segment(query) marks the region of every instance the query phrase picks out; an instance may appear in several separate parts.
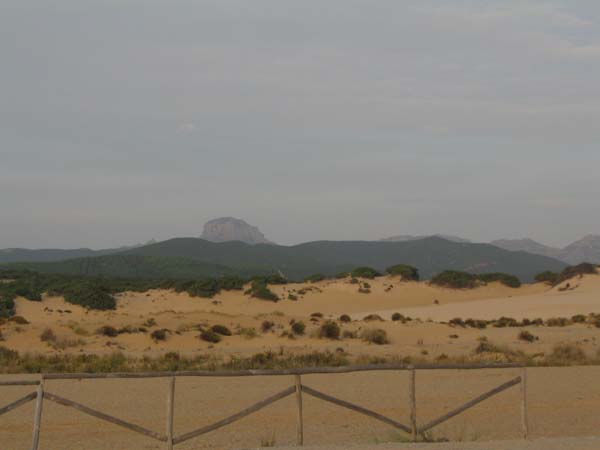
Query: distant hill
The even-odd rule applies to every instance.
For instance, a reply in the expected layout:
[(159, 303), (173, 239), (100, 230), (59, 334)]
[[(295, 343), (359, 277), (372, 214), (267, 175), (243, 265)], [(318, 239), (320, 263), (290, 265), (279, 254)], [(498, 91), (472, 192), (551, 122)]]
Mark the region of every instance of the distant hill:
[(510, 251), (524, 251), (535, 254), (542, 255), (558, 259), (568, 264), (575, 265), (584, 262), (600, 264), (600, 235), (589, 235), (561, 249), (547, 246), (530, 239), (500, 240), (493, 241), (491, 244)]
[(272, 244), (272, 242), (265, 238), (264, 234), (256, 227), (249, 224), (243, 220), (230, 217), (222, 217), (210, 221), (205, 224), (201, 239), (213, 242), (219, 242), (238, 241), (253, 245), (258, 244)]
[(206, 263), (188, 258), (178, 257), (164, 257), (114, 254), (104, 256), (80, 258), (53, 262), (28, 262), (14, 263), (0, 266), (0, 268), (7, 267), (14, 269), (30, 270), (43, 273), (62, 274), (114, 278), (145, 278), (156, 279), (179, 278), (216, 277), (232, 275), (250, 276), (254, 273), (246, 273), (242, 270), (235, 270), (215, 264)]
[(458, 243), (435, 237), (423, 239), (397, 242), (381, 241), (320, 241), (291, 246), (264, 244), (251, 245), (238, 241), (216, 243), (197, 238), (177, 238), (120, 252), (116, 254), (51, 263), (18, 264), (18, 268), (27, 268), (44, 272), (131, 277), (181, 277), (206, 276), (210, 274), (238, 274), (244, 276), (269, 273), (280, 271), (290, 279), (301, 279), (316, 273), (332, 275), (364, 265), (371, 266), (381, 271), (389, 266), (400, 263), (410, 264), (418, 268), (424, 279), (444, 270), (461, 270), (475, 273), (504, 272), (516, 275), (524, 281), (530, 281), (538, 273), (546, 270), (559, 271), (565, 267), (564, 263), (548, 257), (521, 252), (512, 252), (487, 244)]
[(465, 243), (469, 243), (473, 241), (456, 236), (441, 234), (435, 234), (433, 235), (399, 235), (381, 239), (381, 241), (390, 241), (394, 242), (411, 241), (424, 239), (428, 237), (436, 237), (444, 239), (452, 242)]
[(17, 248), (11, 248), (9, 249), (0, 249), (0, 263), (25, 262), (33, 261), (40, 262), (51, 262), (77, 258), (100, 256), (118, 252), (124, 249), (110, 249), (97, 251), (85, 248), (77, 249), (44, 249), (36, 250)]

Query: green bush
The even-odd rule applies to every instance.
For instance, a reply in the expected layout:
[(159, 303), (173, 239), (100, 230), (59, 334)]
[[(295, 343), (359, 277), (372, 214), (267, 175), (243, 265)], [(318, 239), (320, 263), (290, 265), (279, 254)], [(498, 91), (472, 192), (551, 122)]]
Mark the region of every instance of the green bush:
[(265, 333), (271, 330), (272, 330), (275, 325), (274, 322), (266, 320), (262, 322), (261, 327), (262, 332)]
[(378, 345), (382, 345), (390, 343), (386, 331), (382, 329), (364, 329), (361, 334), (361, 339), (367, 342), (372, 343)]
[(393, 321), (402, 321), (404, 318), (404, 316), (400, 313), (397, 312), (392, 314), (391, 319)]
[(359, 267), (355, 269), (351, 272), (352, 277), (356, 278), (360, 278), (373, 279), (377, 277), (382, 275), (376, 270), (370, 267), (364, 266), (363, 267)]
[(328, 321), (321, 325), (319, 332), (319, 338), (335, 339), (339, 339), (341, 331), (339, 326), (336, 322), (332, 321)]
[(150, 336), (155, 342), (162, 341), (166, 341), (167, 339), (167, 335), (169, 330), (165, 329), (157, 329), (159, 330), (154, 330), (150, 335)]
[(559, 278), (559, 274), (551, 271), (545, 271), (540, 273), (535, 276), (535, 281), (539, 283), (545, 283), (551, 285), (555, 285), (557, 282)]
[(524, 341), (529, 342), (533, 342), (539, 338), (533, 335), (533, 334), (526, 330), (522, 330), (518, 335), (518, 339)]
[(300, 321), (298, 322), (294, 322), (291, 327), (292, 331), (295, 335), (302, 335), (305, 333), (305, 329), (306, 327), (304, 323)]
[(251, 297), (276, 302), (280, 300), (278, 296), (268, 288), (267, 282), (263, 279), (255, 280), (251, 283), (250, 293)]
[(85, 307), (90, 309), (101, 310), (112, 310), (116, 309), (116, 300), (110, 293), (106, 287), (98, 283), (89, 282), (69, 287), (62, 294), (67, 302)]
[(509, 287), (514, 288), (519, 288), (521, 285), (521, 281), (515, 276), (503, 273), (486, 273), (478, 275), (478, 277), (482, 282), (488, 283), (497, 281)]
[(477, 287), (479, 284), (478, 276), (465, 272), (449, 270), (436, 275), (431, 280), (431, 284), (443, 287), (458, 289), (471, 289)]
[(57, 336), (51, 328), (46, 328), (41, 334), (40, 336), (40, 340), (44, 342), (54, 342), (57, 340)]
[(223, 336), (229, 336), (233, 335), (229, 328), (223, 325), (215, 325), (211, 327), (211, 330), (216, 333)]
[(28, 320), (21, 316), (12, 316), (14, 317), (10, 317), (8, 321), (13, 322), (19, 325), (26, 325), (30, 323)]
[(396, 276), (401, 276), (403, 280), (419, 281), (420, 277), (419, 274), (418, 269), (412, 266), (404, 264), (399, 264), (387, 268), (386, 271), (389, 275)]
[(306, 280), (303, 281), (313, 283), (325, 280), (326, 279), (325, 275), (321, 274), (314, 274), (304, 279)]
[(221, 336), (213, 331), (211, 330), (205, 330), (200, 334), (200, 338), (205, 341), (212, 343), (219, 343), (221, 340)]
[(118, 331), (115, 327), (107, 325), (105, 325), (101, 327), (96, 331), (97, 334), (109, 337), (114, 337), (118, 336), (119, 332)]
[(363, 318), (363, 321), (384, 321), (384, 320), (380, 315), (376, 314), (369, 314)]
[(597, 274), (597, 267), (593, 264), (587, 263), (583, 263), (578, 265), (569, 267), (563, 270), (558, 279), (555, 283), (559, 284), (570, 279), (578, 276), (582, 276), (588, 274)]

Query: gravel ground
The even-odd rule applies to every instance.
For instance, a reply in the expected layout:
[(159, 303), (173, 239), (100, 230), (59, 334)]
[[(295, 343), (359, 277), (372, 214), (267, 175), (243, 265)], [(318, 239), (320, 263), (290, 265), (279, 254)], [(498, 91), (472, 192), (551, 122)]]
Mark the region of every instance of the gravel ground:
[[(595, 450), (600, 449), (600, 437), (579, 437), (574, 438), (537, 439), (526, 441), (522, 440), (500, 441), (484, 442), (452, 443), (420, 444), (413, 444), (399, 443), (359, 446), (346, 445), (342, 446), (305, 446), (302, 450), (396, 450), (407, 449), (430, 450)], [(277, 450), (298, 450), (298, 447), (277, 447)]]

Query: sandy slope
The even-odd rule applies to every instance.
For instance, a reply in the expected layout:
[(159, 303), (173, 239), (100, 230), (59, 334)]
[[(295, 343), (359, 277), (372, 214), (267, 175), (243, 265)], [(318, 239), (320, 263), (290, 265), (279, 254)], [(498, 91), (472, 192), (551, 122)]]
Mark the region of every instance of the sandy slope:
[[(589, 275), (579, 279), (571, 280), (569, 290), (560, 291), (565, 288), (566, 283), (556, 287), (539, 292), (532, 291), (524, 295), (515, 296), (511, 295), (468, 302), (401, 308), (400, 312), (408, 316), (420, 318), (424, 320), (430, 319), (434, 321), (447, 321), (455, 317), (486, 319), (495, 319), (502, 316), (513, 317), (517, 319), (530, 318), (570, 317), (576, 314), (586, 314), (600, 312), (600, 276), (594, 275)], [(399, 309), (374, 311), (384, 317), (388, 317)]]

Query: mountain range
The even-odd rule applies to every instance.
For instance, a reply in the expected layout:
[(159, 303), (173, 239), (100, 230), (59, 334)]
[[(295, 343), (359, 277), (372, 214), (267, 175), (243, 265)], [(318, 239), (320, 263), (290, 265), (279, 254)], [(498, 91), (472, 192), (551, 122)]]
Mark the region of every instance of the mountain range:
[(544, 245), (531, 239), (507, 239), (492, 241), (491, 244), (500, 248), (512, 251), (523, 251), (535, 254), (546, 256), (557, 259), (572, 265), (587, 262), (600, 264), (600, 235), (589, 235), (570, 244), (563, 248), (557, 248)]
[(205, 276), (230, 275), (245, 276), (280, 273), (293, 280), (301, 279), (316, 273), (331, 275), (351, 270), (359, 266), (370, 266), (382, 272), (389, 266), (401, 263), (413, 265), (418, 268), (423, 278), (428, 278), (444, 270), (458, 270), (476, 273), (495, 272), (511, 273), (526, 281), (532, 280), (537, 273), (548, 270), (559, 271), (567, 267), (564, 263), (549, 257), (522, 252), (509, 251), (487, 244), (453, 242), (438, 237), (396, 242), (372, 241), (316, 241), (293, 246), (283, 246), (272, 244), (251, 244), (235, 241), (217, 243), (194, 237), (188, 238), (177, 238), (107, 254), (96, 253), (86, 257), (70, 258), (52, 262), (23, 262), (4, 264), (3, 269), (26, 269), (49, 273), (63, 273), (94, 276), (165, 278), (185, 278)]
[(444, 234), (429, 236), (399, 235), (375, 241), (319, 241), (290, 246), (277, 245), (271, 241), (255, 226), (234, 217), (223, 217), (206, 222), (201, 237), (177, 238), (161, 242), (151, 241), (133, 246), (99, 250), (82, 248), (69, 250), (55, 249), (30, 250), (17, 248), (0, 250), (0, 263), (5, 268), (23, 268), (46, 272), (117, 277), (186, 278), (201, 276), (235, 275), (248, 276), (281, 272), (293, 280), (317, 273), (332, 275), (366, 264), (382, 271), (390, 265), (401, 263), (415, 265), (426, 279), (443, 270), (453, 269), (474, 272), (504, 272), (514, 274), (526, 281), (531, 280), (536, 274), (545, 270), (560, 271), (568, 264), (574, 265), (583, 262), (600, 263), (600, 236), (588, 236), (561, 249), (547, 246), (530, 239), (498, 240), (488, 243), (475, 243), (463, 238)]

